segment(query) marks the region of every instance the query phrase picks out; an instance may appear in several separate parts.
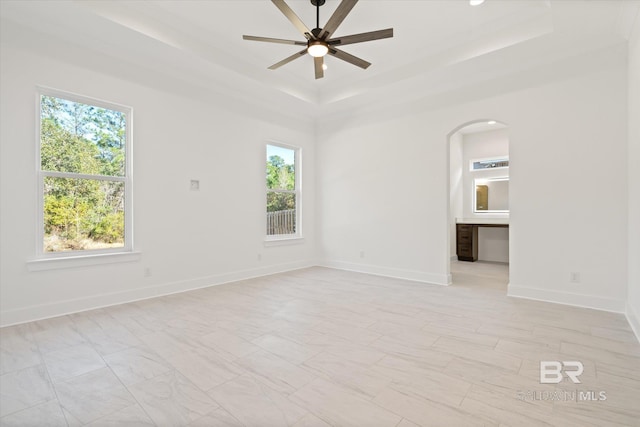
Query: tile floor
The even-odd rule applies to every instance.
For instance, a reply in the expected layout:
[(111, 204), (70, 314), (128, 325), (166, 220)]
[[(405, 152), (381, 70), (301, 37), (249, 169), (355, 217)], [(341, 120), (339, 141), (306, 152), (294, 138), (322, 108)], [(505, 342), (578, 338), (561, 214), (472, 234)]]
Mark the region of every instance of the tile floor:
[[(506, 297), (507, 267), (501, 264), (480, 263), (453, 263), (454, 286), (444, 287), (321, 268), (313, 268), (0, 329), (0, 425), (5, 426), (186, 426), (398, 426), (597, 426), (640, 425), (640, 348), (623, 315)], [(578, 385), (566, 379), (559, 384), (540, 384), (540, 361), (581, 361), (585, 368)]]

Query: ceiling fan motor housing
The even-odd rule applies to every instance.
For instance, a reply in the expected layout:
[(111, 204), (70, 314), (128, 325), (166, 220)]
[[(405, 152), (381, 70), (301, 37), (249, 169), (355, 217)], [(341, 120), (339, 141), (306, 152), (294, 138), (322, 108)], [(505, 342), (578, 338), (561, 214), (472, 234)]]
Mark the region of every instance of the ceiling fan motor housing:
[(325, 0), (310, 0), (311, 4), (314, 6), (321, 6), (325, 4)]

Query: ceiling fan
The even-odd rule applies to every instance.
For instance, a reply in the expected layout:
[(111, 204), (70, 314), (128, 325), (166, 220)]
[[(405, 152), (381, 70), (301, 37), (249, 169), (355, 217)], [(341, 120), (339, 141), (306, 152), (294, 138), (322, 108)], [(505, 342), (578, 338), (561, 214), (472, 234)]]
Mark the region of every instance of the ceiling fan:
[(393, 28), (333, 38), (332, 35), (358, 1), (359, 0), (343, 0), (339, 5), (324, 27), (320, 29), (319, 18), (320, 6), (324, 5), (325, 0), (310, 0), (312, 5), (316, 7), (316, 27), (310, 30), (283, 0), (271, 0), (286, 17), (305, 37), (307, 41), (300, 41), (243, 35), (244, 40), (296, 45), (306, 48), (272, 65), (267, 68), (274, 70), (294, 60), (303, 56), (307, 53), (314, 57), (315, 79), (324, 78), (324, 56), (328, 54), (364, 69), (368, 68), (372, 64), (337, 48), (339, 46), (393, 37)]

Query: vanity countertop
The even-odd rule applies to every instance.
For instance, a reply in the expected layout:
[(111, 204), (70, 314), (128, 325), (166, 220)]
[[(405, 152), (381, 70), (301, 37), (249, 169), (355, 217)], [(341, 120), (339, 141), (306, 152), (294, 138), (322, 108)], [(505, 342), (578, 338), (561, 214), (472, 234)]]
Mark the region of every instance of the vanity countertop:
[(456, 224), (485, 224), (492, 225), (490, 224), (503, 225), (509, 225), (509, 218), (456, 218)]

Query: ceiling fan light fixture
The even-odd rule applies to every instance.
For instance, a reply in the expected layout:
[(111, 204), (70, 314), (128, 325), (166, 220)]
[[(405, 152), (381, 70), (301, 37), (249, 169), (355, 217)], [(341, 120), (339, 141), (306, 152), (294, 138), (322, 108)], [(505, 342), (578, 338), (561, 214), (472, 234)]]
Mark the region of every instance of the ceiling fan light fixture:
[(326, 43), (320, 40), (314, 40), (309, 42), (307, 49), (307, 51), (311, 56), (316, 57), (322, 57), (326, 55), (329, 51), (328, 46)]

